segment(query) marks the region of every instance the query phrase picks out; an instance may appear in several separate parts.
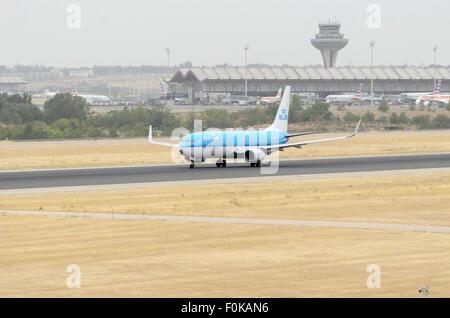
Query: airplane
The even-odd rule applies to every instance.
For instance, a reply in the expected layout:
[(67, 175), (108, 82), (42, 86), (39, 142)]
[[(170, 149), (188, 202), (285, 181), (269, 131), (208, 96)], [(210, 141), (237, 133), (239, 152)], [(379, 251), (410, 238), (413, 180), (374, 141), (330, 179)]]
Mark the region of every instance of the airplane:
[(54, 97), (58, 92), (48, 92), (48, 91), (44, 93), (45, 97), (50, 98)]
[(232, 159), (243, 158), (250, 163), (250, 167), (259, 167), (265, 156), (277, 151), (282, 151), (286, 148), (291, 147), (300, 148), (305, 145), (322, 142), (345, 139), (355, 136), (358, 132), (361, 119), (358, 123), (354, 131), (351, 135), (321, 139), (287, 143), (291, 137), (315, 134), (320, 132), (287, 133), (290, 96), (290, 86), (286, 86), (284, 92), (281, 102), (272, 125), (262, 131), (211, 131), (195, 132), (188, 135), (183, 138), (180, 143), (176, 144), (154, 141), (152, 137), (152, 127), (150, 124), (148, 139), (149, 143), (169, 147), (179, 148), (178, 150), (190, 164), (190, 168), (193, 169), (196, 163), (202, 163), (208, 158), (217, 158), (216, 167), (226, 167), (226, 159)]
[(270, 104), (278, 102), (280, 102), (281, 98), (281, 87), (278, 91), (276, 96), (274, 97), (261, 97), (260, 100), (261, 103), (265, 103)]
[[(380, 103), (384, 97), (384, 93), (377, 97), (375, 95), (373, 98), (373, 102), (376, 104)], [(371, 102), (371, 98), (370, 95), (365, 95), (367, 96), (362, 96), (360, 99), (361, 102), (369, 102), (369, 103)]]
[(78, 96), (84, 98), (88, 104), (103, 103), (107, 103), (111, 102), (110, 98), (104, 95), (93, 95), (83, 94), (79, 94), (75, 85), (73, 81), (72, 83), (72, 95), (74, 96)]
[(441, 81), (442, 80), (438, 80), (436, 83), (436, 85), (433, 90), (433, 92), (411, 93), (402, 93), (398, 96), (400, 96), (400, 98), (410, 100), (416, 100), (420, 98), (421, 96), (430, 95), (436, 95), (440, 93)]
[(325, 101), (326, 99), (326, 103), (337, 103), (335, 102), (342, 103), (348, 103), (350, 104), (356, 101), (360, 101), (361, 99), (361, 93), (363, 85), (362, 83), (361, 83), (356, 93), (357, 94), (348, 94), (334, 95), (330, 95), (326, 96)]
[(423, 103), (424, 106), (430, 106), (432, 103), (447, 104), (450, 102), (450, 95), (432, 94), (427, 94), (429, 95), (424, 95), (419, 97), (416, 101), (416, 105), (419, 105)]

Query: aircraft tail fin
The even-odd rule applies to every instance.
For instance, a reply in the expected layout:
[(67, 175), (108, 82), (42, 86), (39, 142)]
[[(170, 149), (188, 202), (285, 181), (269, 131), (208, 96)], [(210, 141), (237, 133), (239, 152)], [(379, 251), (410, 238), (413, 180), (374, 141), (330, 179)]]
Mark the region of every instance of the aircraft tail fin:
[(277, 93), (276, 97), (281, 97), (281, 89), (282, 91), (281, 87), (280, 87)]
[(289, 109), (290, 99), (290, 86), (286, 86), (284, 90), (282, 98), (277, 112), (273, 123), (270, 127), (267, 128), (267, 130), (270, 130), (282, 132), (287, 132), (288, 120)]
[(441, 84), (441, 80), (438, 80), (436, 83), (436, 87), (434, 89), (432, 94), (434, 95), (438, 95), (440, 92)]
[(72, 95), (78, 95), (77, 89), (75, 85), (74, 81), (72, 81)]
[(361, 97), (361, 93), (363, 85), (362, 83), (361, 83), (355, 95), (353, 96), (359, 98)]
[(160, 81), (160, 93), (162, 94), (166, 93), (165, 88), (163, 84), (161, 78)]

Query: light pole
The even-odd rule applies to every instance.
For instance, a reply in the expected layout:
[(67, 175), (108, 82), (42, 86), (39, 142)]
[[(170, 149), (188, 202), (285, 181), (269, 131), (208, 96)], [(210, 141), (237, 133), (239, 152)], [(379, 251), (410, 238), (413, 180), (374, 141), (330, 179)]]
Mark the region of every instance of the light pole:
[(165, 51), (166, 49), (167, 57), (167, 75), (169, 78), (170, 74), (170, 48), (166, 48)]
[(375, 45), (375, 41), (372, 40), (370, 43), (371, 51), (371, 106), (375, 105), (373, 103), (374, 94), (373, 91), (373, 49)]
[(436, 71), (437, 63), (436, 65), (437, 61), (437, 52), (438, 46), (434, 46), (433, 48), (434, 56), (434, 66), (433, 73), (434, 85), (436, 88)]
[(246, 98), (248, 95), (248, 91), (247, 74), (247, 53), (249, 48), (249, 44), (246, 44), (245, 47), (245, 94)]

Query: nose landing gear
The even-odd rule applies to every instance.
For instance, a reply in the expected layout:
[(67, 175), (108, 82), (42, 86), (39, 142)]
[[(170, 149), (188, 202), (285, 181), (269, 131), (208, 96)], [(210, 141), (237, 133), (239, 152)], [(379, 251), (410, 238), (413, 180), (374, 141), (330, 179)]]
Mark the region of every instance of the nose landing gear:
[(256, 163), (253, 162), (249, 164), (251, 165), (249, 166), (254, 167), (260, 167), (261, 163), (260, 159), (259, 161), (258, 159)]
[(216, 163), (216, 167), (218, 168), (222, 167), (226, 167), (226, 160), (218, 160)]

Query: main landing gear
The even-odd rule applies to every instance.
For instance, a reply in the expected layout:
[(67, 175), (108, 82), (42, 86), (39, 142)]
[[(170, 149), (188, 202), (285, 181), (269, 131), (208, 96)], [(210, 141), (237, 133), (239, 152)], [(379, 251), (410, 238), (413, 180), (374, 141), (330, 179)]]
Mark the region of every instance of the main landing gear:
[(226, 167), (226, 160), (221, 160), (216, 162), (216, 167), (218, 168), (222, 167)]
[(259, 161), (258, 159), (256, 163), (253, 162), (249, 164), (251, 165), (249, 166), (254, 167), (260, 167), (261, 163), (260, 159)]
[(195, 165), (194, 161), (191, 161), (190, 166), (189, 165), (190, 169), (192, 169), (196, 166)]

